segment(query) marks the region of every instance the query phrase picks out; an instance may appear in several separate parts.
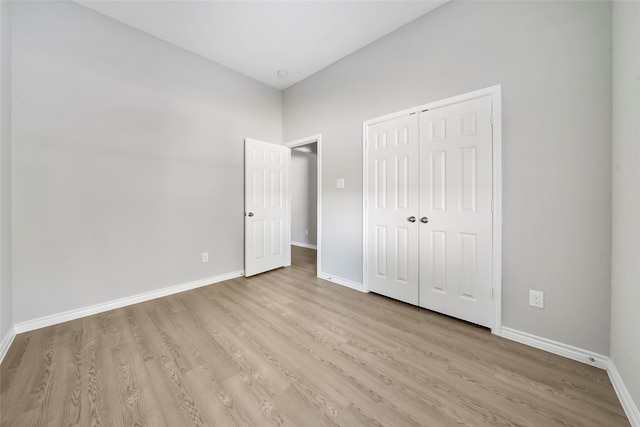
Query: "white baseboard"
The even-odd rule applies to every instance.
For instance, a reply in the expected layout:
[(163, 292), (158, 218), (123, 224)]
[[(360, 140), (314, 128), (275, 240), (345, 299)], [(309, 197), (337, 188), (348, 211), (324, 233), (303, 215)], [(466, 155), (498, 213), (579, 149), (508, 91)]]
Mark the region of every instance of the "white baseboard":
[(317, 245), (307, 243), (299, 242), (293, 242), (292, 240), (291, 245), (301, 247), (317, 250)]
[(14, 340), (16, 335), (15, 330), (16, 329), (12, 326), (0, 343), (0, 363), (1, 363), (9, 349)]
[(506, 327), (502, 327), (500, 336), (536, 348), (574, 360), (581, 362), (606, 370), (608, 374), (614, 389), (629, 420), (632, 427), (640, 427), (640, 412), (637, 405), (633, 400), (616, 367), (609, 357), (576, 347), (558, 342)]
[(28, 321), (18, 323), (14, 325), (14, 333), (21, 333), (57, 324), (72, 320), (139, 303), (174, 294), (243, 276), (245, 271), (241, 270), (225, 274), (215, 276), (161, 289), (140, 294), (82, 308), (43, 317)]
[(500, 335), (504, 338), (512, 340), (517, 342), (574, 360), (588, 364), (606, 370), (609, 365), (609, 358), (603, 355), (562, 343), (506, 327), (502, 327)]
[(326, 273), (321, 272), (317, 275), (320, 278), (349, 288), (363, 292), (369, 292), (364, 289), (363, 284), (346, 279), (342, 278)]
[(613, 361), (610, 360), (607, 371), (615, 391), (628, 418), (632, 427), (640, 427), (640, 410), (632, 398), (617, 369)]

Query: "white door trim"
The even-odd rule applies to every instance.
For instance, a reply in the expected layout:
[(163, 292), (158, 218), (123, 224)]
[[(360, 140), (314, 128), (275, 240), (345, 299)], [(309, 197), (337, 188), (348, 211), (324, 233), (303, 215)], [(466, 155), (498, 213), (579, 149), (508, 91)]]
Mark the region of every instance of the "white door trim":
[(368, 191), (367, 178), (368, 174), (367, 165), (367, 130), (368, 126), (388, 120), (407, 115), (487, 96), (491, 96), (492, 100), (493, 146), (492, 154), (493, 164), (493, 237), (493, 276), (492, 280), (493, 292), (493, 323), (491, 330), (493, 334), (501, 335), (502, 257), (502, 132), (501, 85), (496, 85), (441, 100), (436, 101), (364, 121), (362, 126), (363, 150), (362, 158), (363, 164), (363, 207), (362, 211), (363, 227), (363, 285), (365, 292), (369, 290), (366, 273), (368, 256), (367, 227), (367, 195)]
[[(314, 143), (316, 143), (317, 149), (317, 213), (316, 211), (317, 219), (316, 221), (317, 225), (316, 247), (317, 245), (317, 260), (316, 273), (317, 277), (320, 277), (321, 267), (321, 261), (322, 233), (321, 235), (322, 225), (321, 217), (322, 207), (321, 201), (322, 187), (322, 151), (321, 134), (317, 134), (286, 143), (284, 145), (290, 148), (294, 148)], [(291, 206), (291, 200), (288, 205)], [(290, 182), (289, 188), (291, 188), (291, 184)]]

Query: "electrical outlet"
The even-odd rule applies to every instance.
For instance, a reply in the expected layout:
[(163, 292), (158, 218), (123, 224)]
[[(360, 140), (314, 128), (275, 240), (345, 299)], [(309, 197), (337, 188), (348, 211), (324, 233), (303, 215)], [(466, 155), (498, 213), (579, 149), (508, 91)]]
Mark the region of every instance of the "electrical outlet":
[(307, 229), (305, 229), (305, 233), (308, 237), (309, 233), (309, 230)]
[(529, 305), (533, 307), (540, 308), (544, 308), (544, 294), (542, 291), (538, 291), (530, 290), (530, 296)]
[(207, 263), (209, 260), (209, 253), (207, 252), (203, 252), (201, 256), (202, 260), (203, 263)]

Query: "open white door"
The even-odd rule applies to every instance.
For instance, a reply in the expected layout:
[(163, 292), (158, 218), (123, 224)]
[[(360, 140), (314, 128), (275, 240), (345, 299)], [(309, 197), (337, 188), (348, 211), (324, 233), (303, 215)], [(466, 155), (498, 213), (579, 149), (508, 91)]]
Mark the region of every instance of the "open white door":
[(289, 183), (290, 151), (288, 147), (247, 138), (245, 142), (245, 276), (250, 276), (291, 264), (290, 240)]

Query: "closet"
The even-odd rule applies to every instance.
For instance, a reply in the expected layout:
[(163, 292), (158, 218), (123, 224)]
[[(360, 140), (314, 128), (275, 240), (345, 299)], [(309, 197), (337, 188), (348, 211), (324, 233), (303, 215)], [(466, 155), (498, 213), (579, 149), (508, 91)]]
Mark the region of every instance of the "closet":
[(385, 119), (366, 122), (364, 155), (365, 179), (365, 284), (370, 291), (491, 328), (494, 320), (493, 233), (494, 196), (493, 173), (493, 128), (492, 117), (493, 97), (489, 95), (428, 109), (408, 112)]

